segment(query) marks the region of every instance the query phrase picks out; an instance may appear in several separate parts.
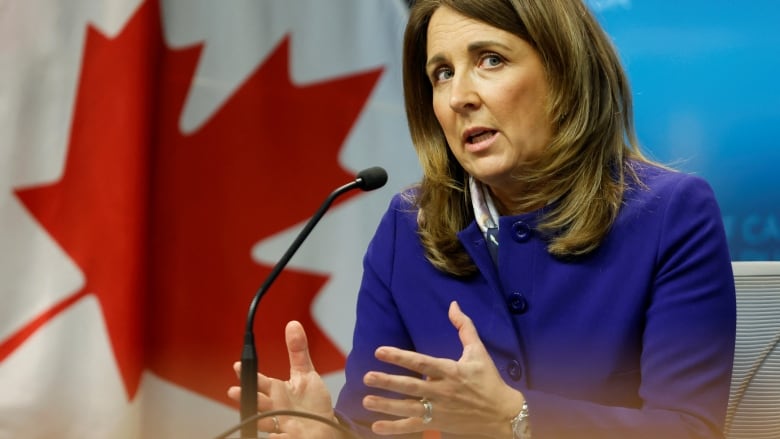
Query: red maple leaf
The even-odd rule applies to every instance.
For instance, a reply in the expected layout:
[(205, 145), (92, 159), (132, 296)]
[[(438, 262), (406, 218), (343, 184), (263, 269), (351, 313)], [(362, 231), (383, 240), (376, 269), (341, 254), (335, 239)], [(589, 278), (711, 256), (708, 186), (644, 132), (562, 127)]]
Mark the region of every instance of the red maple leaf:
[(67, 159), (61, 179), (53, 183), (16, 190), (16, 195), (83, 272), (85, 283), (83, 288), (34, 319), (0, 345), (0, 356), (7, 356), (38, 328), (87, 294), (97, 295), (118, 364), (130, 398), (135, 395), (143, 366), (143, 292), (146, 288), (147, 220), (149, 184), (149, 145), (153, 134), (152, 125), (153, 93), (157, 63), (157, 49), (161, 38), (157, 8), (146, 5), (131, 19), (124, 31), (115, 39), (106, 38), (92, 26), (88, 27), (70, 135)]
[[(131, 400), (135, 393), (144, 367), (164, 378), (213, 399), (225, 401), (225, 389), (236, 381), (230, 366), (240, 355), (248, 303), (272, 267), (252, 262), (250, 251), (256, 243), (308, 218), (332, 189), (354, 178), (338, 165), (338, 152), (381, 74), (381, 69), (301, 87), (289, 81), (289, 46), (287, 38), (200, 129), (186, 136), (177, 127), (202, 47), (170, 51), (162, 40), (158, 4), (150, 2), (143, 4), (116, 39), (107, 38), (92, 28), (88, 32), (65, 173), (57, 183), (17, 190), (18, 197), (85, 274), (85, 288), (47, 312), (0, 345), (0, 358), (10, 352), (48, 319), (87, 293), (98, 296), (115, 354)], [(327, 277), (287, 268), (260, 305), (255, 327), (261, 371), (284, 378), (288, 368), (282, 328), (288, 319), (300, 319), (307, 328), (315, 363), (322, 374), (343, 368), (343, 355), (317, 326), (310, 313), (311, 303)]]
[[(156, 156), (153, 219), (153, 284), (159, 293), (151, 301), (150, 366), (157, 374), (191, 389), (197, 389), (214, 398), (224, 398), (226, 386), (237, 381), (229, 365), (240, 357), (247, 307), (256, 289), (269, 273), (272, 267), (257, 265), (249, 258), (252, 247), (259, 241), (308, 218), (334, 188), (355, 178), (338, 165), (338, 152), (381, 73), (376, 71), (302, 87), (295, 86), (289, 79), (289, 44), (286, 38), (223, 106), (218, 113), (193, 135), (183, 136), (176, 126), (197, 59), (197, 51), (171, 53), (166, 63), (160, 110), (160, 147)], [(273, 376), (285, 377), (289, 370), (283, 335), (284, 323), (297, 318), (306, 326), (315, 362), (321, 373), (343, 369), (344, 356), (319, 329), (308, 310), (327, 277), (289, 269), (280, 276), (258, 308), (255, 331), (261, 370)]]

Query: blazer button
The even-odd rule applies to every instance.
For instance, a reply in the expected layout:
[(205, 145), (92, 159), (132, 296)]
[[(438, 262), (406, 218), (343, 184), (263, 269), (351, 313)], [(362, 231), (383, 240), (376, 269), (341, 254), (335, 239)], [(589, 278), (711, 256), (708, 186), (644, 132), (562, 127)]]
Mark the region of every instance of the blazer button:
[(506, 371), (511, 379), (518, 382), (521, 378), (523, 373), (522, 371), (522, 367), (517, 360), (513, 360), (506, 365)]
[(528, 303), (525, 297), (521, 294), (516, 292), (510, 295), (507, 301), (509, 308), (513, 314), (522, 314), (526, 312), (528, 308)]
[(532, 229), (530, 225), (522, 221), (518, 221), (512, 224), (512, 236), (515, 241), (521, 243), (527, 242), (531, 238), (532, 234)]

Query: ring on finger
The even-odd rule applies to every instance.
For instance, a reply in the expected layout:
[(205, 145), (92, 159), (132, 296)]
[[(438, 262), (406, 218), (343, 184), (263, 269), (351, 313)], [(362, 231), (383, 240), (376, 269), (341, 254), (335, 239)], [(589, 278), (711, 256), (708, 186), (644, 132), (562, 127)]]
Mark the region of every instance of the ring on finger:
[(433, 403), (426, 398), (422, 398), (419, 402), (423, 405), (424, 411), (422, 418), (422, 424), (429, 424), (432, 420)]

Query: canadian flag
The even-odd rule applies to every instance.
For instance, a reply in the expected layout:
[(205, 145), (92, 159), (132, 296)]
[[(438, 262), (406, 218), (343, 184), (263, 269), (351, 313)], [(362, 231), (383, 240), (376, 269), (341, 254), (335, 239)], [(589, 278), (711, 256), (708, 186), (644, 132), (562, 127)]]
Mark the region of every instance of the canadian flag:
[(407, 11), (404, 0), (282, 0), (210, 2), (179, 0), (27, 0), (0, 4), (0, 438), (178, 438), (213, 437), (239, 421), (236, 406), (226, 398), (226, 389), (237, 381), (230, 364), (239, 358), (248, 306), (256, 290), (314, 211), (333, 189), (352, 180), (356, 171), (376, 164), (389, 170), (388, 186), (372, 194), (354, 193), (336, 202), (260, 303), (254, 326), (261, 371), (284, 378), (288, 372), (282, 327), (289, 319), (301, 320), (308, 330), (315, 364), (334, 392), (341, 386), (344, 357), (349, 349), (363, 251), (392, 194), (420, 177), (406, 129), (400, 79), (401, 36)]

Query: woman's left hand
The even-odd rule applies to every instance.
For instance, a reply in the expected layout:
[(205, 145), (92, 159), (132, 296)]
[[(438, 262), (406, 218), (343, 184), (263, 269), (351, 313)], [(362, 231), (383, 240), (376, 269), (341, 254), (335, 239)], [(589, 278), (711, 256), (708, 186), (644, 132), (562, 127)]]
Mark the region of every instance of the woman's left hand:
[[(422, 374), (422, 378), (371, 371), (364, 376), (364, 381), (367, 386), (407, 395), (410, 399), (394, 399), (370, 395), (364, 397), (363, 404), (366, 409), (390, 415), (399, 416), (403, 419), (376, 421), (371, 427), (375, 433), (385, 435), (437, 430), (444, 432), (511, 438), (510, 420), (519, 412), (524, 400), (522, 393), (506, 385), (480, 339), (472, 320), (453, 302), (450, 306), (449, 319), (458, 331), (464, 352), (458, 361), (434, 357), (410, 351), (384, 346), (377, 349), (375, 354), (377, 359)], [(427, 410), (431, 416), (427, 423), (423, 422)], [(423, 402), (427, 400), (430, 404), (428, 411)]]

